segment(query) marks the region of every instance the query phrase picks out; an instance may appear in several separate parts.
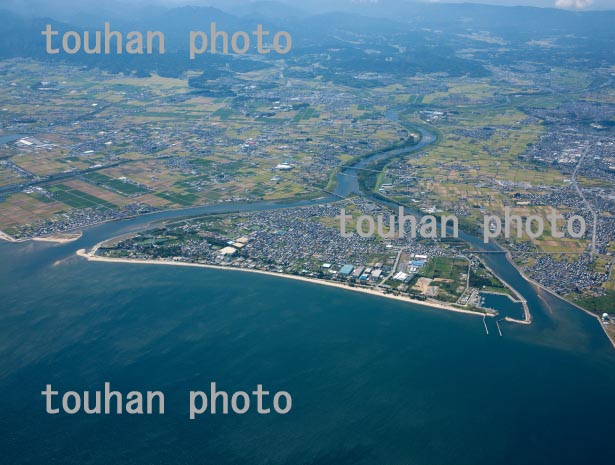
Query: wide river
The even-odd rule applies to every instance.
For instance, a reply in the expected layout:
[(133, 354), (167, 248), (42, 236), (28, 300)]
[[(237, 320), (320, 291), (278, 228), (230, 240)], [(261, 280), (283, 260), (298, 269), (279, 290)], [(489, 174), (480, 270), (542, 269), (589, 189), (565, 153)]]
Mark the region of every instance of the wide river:
[[(327, 198), (281, 205), (269, 202), (218, 205), (163, 213), (88, 228), (81, 239), (65, 245), (36, 242), (0, 243), (0, 448), (3, 464), (295, 464), (299, 465), (412, 464), (610, 464), (615, 454), (615, 351), (595, 319), (525, 281), (502, 254), (485, 254), (485, 262), (524, 296), (534, 318), (531, 326), (500, 323), (504, 336), (500, 337), (491, 318), (487, 336), (482, 319), (323, 286), (233, 271), (86, 262), (74, 253), (115, 235), (141, 229), (151, 222), (180, 215), (283, 208), (334, 200)], [(99, 390), (107, 380), (119, 391), (155, 389), (166, 392), (165, 416), (46, 415), (42, 391), (47, 383), (61, 391)], [(225, 391), (252, 390), (259, 384), (271, 391), (287, 390), (293, 396), (293, 409), (288, 415), (205, 415), (192, 422), (187, 415), (189, 390), (208, 390), (212, 380)], [(379, 154), (358, 166), (365, 166), (376, 159), (418, 151), (435, 139), (423, 129), (419, 145)], [(359, 191), (354, 169), (339, 174), (336, 195)], [(476, 249), (486, 249), (481, 240), (462, 235)]]

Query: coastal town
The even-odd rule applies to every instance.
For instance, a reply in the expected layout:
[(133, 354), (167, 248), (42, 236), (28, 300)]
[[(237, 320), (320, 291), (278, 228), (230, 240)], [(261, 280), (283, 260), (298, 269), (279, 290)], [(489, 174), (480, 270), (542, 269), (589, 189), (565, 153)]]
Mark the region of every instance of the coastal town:
[[(615, 290), (615, 221), (609, 212), (615, 211), (615, 139), (610, 122), (615, 114), (615, 104), (608, 96), (614, 73), (607, 69), (594, 70), (583, 78), (592, 85), (578, 89), (567, 80), (570, 70), (552, 68), (550, 81), (541, 73), (498, 66), (491, 78), (448, 78), (444, 81), (416, 78), (403, 80), (387, 73), (361, 74), (359, 79), (380, 84), (366, 87), (318, 82), (301, 76), (314, 70), (299, 62), (289, 71), (279, 64), (206, 82), (193, 75), (183, 79), (111, 75), (60, 64), (48, 68), (30, 59), (14, 59), (0, 63), (0, 94), (7, 103), (0, 113), (0, 229), (5, 239), (18, 241), (73, 232), (97, 224), (165, 211), (199, 206), (262, 202), (301, 202), (338, 194), (338, 201), (360, 193), (370, 199), (366, 213), (380, 212), (384, 201), (419, 209), (422, 214), (455, 215), (463, 231), (481, 237), (485, 215), (502, 215), (506, 207), (523, 219), (535, 215), (545, 217), (553, 207), (563, 216), (558, 226), (565, 236), (567, 219), (580, 215), (588, 227), (583, 237), (496, 238), (528, 278), (598, 316), (611, 312)], [(215, 238), (236, 252), (220, 256), (212, 244), (184, 242), (179, 259), (303, 275), (318, 279), (337, 280), (421, 299), (436, 298), (460, 306), (481, 304), (474, 286), (436, 282), (411, 265), (413, 255), (428, 256), (427, 265), (442, 255), (459, 256), (479, 268), (467, 244), (422, 241), (412, 244), (322, 233), (323, 223), (303, 220), (300, 208), (285, 217), (279, 216), (288, 239), (304, 248), (279, 247), (268, 232)], [(344, 173), (344, 168), (372, 154), (419, 144), (426, 129), (437, 135), (437, 140), (414, 152), (380, 160), (363, 169)], [(136, 256), (149, 257), (149, 252), (124, 244)], [(263, 212), (273, 231), (275, 212)], [(242, 247), (234, 247), (243, 235), (251, 240)], [(310, 257), (309, 250), (322, 250), (321, 257)], [(264, 220), (255, 213), (252, 217), (258, 227)], [(341, 180), (350, 184), (338, 190)], [(357, 175), (356, 185), (347, 177)], [(545, 94), (556, 88), (566, 91)]]
[(615, 372), (615, 0), (109, 0), (0, 0), (0, 465), (612, 465)]
[(493, 292), (517, 298), (511, 290), (485, 267), (476, 256), (462, 252), (461, 244), (419, 239), (408, 239), (401, 234), (388, 240), (361, 237), (356, 235), (349, 239), (342, 237), (335, 219), (341, 207), (353, 212), (355, 217), (366, 212), (390, 216), (389, 210), (370, 202), (357, 198), (338, 203), (258, 212), (209, 216), (166, 223), (139, 233), (110, 240), (98, 245), (86, 256), (130, 261), (206, 265), (302, 277), (320, 282), (334, 283), (387, 296), (401, 297), (454, 310), (464, 310), (492, 316), (498, 314), (497, 309), (485, 308), (482, 304), (482, 292)]

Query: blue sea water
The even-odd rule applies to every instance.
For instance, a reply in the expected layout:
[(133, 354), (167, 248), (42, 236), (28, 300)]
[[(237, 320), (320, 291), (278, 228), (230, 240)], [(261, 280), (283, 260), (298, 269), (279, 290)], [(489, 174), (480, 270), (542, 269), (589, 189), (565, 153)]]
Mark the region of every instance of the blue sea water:
[(481, 298), (483, 301), (483, 307), (492, 309), (496, 309), (499, 313), (499, 319), (507, 316), (513, 318), (520, 320), (524, 320), (524, 310), (521, 302), (513, 300), (508, 295), (485, 292), (481, 292)]
[[(615, 409), (615, 352), (594, 319), (544, 294), (529, 302), (536, 321), (529, 327), (500, 322), (504, 336), (498, 336), (493, 318), (488, 320), (490, 330), (487, 336), (481, 319), (318, 285), (247, 273), (177, 267), (89, 262), (73, 255), (79, 243), (60, 246), (40, 243), (0, 244), (0, 462), (10, 464), (332, 464), (517, 464), (612, 464)], [(41, 392), (49, 382), (58, 390), (100, 390), (106, 380), (117, 390), (163, 390), (167, 396), (164, 416), (129, 416), (47, 415)], [(294, 407), (288, 415), (205, 415), (192, 422), (188, 416), (188, 391), (207, 390), (212, 381), (226, 391), (251, 390), (261, 383), (269, 391), (289, 391)]]

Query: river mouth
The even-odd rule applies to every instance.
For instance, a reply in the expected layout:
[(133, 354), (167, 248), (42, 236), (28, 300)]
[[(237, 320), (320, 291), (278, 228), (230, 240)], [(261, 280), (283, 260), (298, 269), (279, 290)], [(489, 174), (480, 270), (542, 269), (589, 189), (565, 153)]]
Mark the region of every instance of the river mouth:
[[(462, 450), (472, 463), (487, 463), (478, 457), (514, 457), (527, 453), (529, 465), (539, 455), (541, 463), (566, 462), (574, 452), (574, 463), (583, 463), (587, 444), (601, 446), (593, 428), (578, 431), (579, 422), (607, 431), (612, 420), (613, 405), (607, 401), (615, 384), (612, 370), (615, 354), (595, 319), (526, 281), (497, 246), (463, 233), (462, 238), (473, 248), (501, 253), (484, 254), (483, 260), (527, 299), (534, 318), (531, 326), (516, 325), (490, 318), (477, 318), (351, 292), (255, 274), (246, 279), (228, 271), (167, 266), (87, 262), (74, 253), (119, 235), (140, 231), (155, 222), (189, 216), (292, 208), (340, 200), (336, 194), (320, 198), (292, 203), (221, 204), (170, 211), (101, 224), (85, 229), (82, 237), (66, 243), (25, 242), (0, 244), (0, 293), (3, 297), (0, 336), (4, 349), (0, 367), (0, 387), (7, 460), (11, 463), (45, 463), (50, 454), (65, 457), (65, 463), (114, 463), (118, 456), (135, 457), (130, 463), (197, 463), (203, 457), (222, 465), (241, 463), (378, 463), (399, 464), (399, 457), (417, 457), (417, 463), (457, 465)], [(135, 418), (123, 416), (46, 415), (39, 393), (49, 384), (63, 390), (96, 390), (107, 381), (123, 392), (151, 389), (163, 391), (167, 397), (166, 415)], [(295, 401), (295, 409), (285, 418), (250, 415), (208, 416), (190, 423), (187, 407), (188, 390), (206, 389), (212, 381), (228, 392), (250, 388), (262, 382), (269, 389), (289, 391)], [(274, 442), (276, 454), (289, 460), (270, 461)], [(565, 444), (575, 444), (571, 453)], [(348, 178), (358, 170), (349, 169)]]
[[(185, 208), (152, 213), (137, 217), (119, 220), (92, 226), (84, 229), (81, 238), (64, 244), (58, 244), (48, 247), (34, 245), (30, 242), (22, 243), (0, 243), (0, 251), (22, 250), (20, 254), (25, 261), (17, 266), (27, 266), (29, 254), (24, 251), (36, 252), (35, 256), (31, 256), (32, 262), (40, 264), (42, 260), (49, 265), (61, 262), (81, 249), (90, 249), (98, 243), (119, 236), (140, 231), (157, 222), (189, 217), (193, 217), (216, 214), (250, 212), (269, 210), (298, 208), (313, 205), (333, 203), (352, 195), (360, 195), (396, 211), (400, 206), (409, 214), (421, 217), (422, 213), (407, 206), (398, 204), (366, 192), (362, 191), (357, 175), (358, 171), (380, 161), (387, 160), (419, 152), (437, 141), (437, 136), (423, 127), (402, 122), (396, 112), (390, 110), (386, 115), (389, 119), (420, 133), (422, 137), (418, 143), (407, 147), (388, 149), (373, 154), (343, 168), (337, 176), (337, 183), (334, 191), (319, 198), (292, 202), (260, 201), (252, 202), (228, 202), (212, 205)], [(565, 309), (562, 313), (568, 314), (582, 313), (579, 309), (557, 296), (547, 292), (525, 279), (519, 271), (512, 263), (503, 248), (493, 241), (485, 244), (481, 238), (459, 230), (459, 238), (471, 247), (472, 251), (479, 253), (481, 261), (490, 268), (493, 273), (515, 290), (518, 299), (526, 300), (532, 322), (544, 328), (553, 327), (554, 314), (552, 308)], [(594, 323), (607, 340), (609, 339), (595, 318)], [(557, 319), (561, 325), (562, 318)]]

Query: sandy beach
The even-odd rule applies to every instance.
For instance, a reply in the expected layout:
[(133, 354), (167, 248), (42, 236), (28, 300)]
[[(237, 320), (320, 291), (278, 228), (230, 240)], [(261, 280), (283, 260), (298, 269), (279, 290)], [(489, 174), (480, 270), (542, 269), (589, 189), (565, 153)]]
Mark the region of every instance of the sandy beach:
[(73, 242), (73, 241), (77, 240), (82, 237), (82, 232), (78, 232), (76, 233), (69, 233), (52, 235), (48, 236), (44, 236), (32, 238), (33, 241), (46, 242), (60, 243), (60, 244)]
[(0, 239), (8, 242), (17, 243), (26, 242), (30, 240), (34, 241), (43, 242), (48, 242), (61, 244), (68, 243), (72, 242), (82, 237), (82, 233), (81, 231), (69, 233), (65, 233), (53, 234), (48, 236), (44, 236), (22, 239), (16, 239), (0, 230)]
[(17, 242), (14, 238), (0, 230), (0, 240), (3, 240), (9, 242)]
[[(95, 255), (98, 245), (91, 252), (81, 249), (77, 251), (77, 255), (91, 261), (114, 263), (179, 266), (206, 268), (229, 271), (256, 273), (260, 274), (306, 282), (321, 285), (339, 288), (349, 291), (359, 292), (376, 296), (443, 310), (475, 316), (484, 317), (484, 313), (477, 312), (462, 309), (431, 300), (422, 301), (411, 299), (407, 297), (388, 294), (371, 289), (357, 287), (353, 287), (340, 283), (298, 276), (253, 269), (247, 269), (225, 266), (212, 265), (160, 260), (125, 259), (102, 257)], [(487, 314), (486, 316), (492, 317), (496, 315)]]

